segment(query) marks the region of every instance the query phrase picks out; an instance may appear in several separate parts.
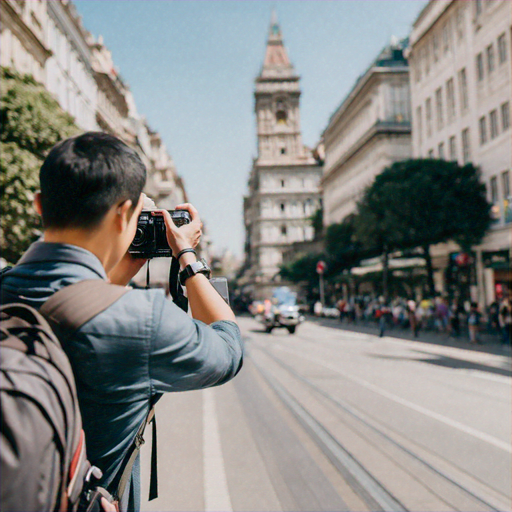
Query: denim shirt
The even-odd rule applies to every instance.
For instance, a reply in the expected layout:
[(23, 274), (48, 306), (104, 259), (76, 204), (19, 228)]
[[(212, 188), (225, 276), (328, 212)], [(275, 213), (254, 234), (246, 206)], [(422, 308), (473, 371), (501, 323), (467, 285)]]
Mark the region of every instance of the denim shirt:
[[(162, 289), (139, 290), (133, 288), (107, 309), (82, 326), (64, 348), (70, 360), (75, 376), (89, 460), (104, 472), (102, 484), (112, 492), (116, 489), (122, 461), (149, 409), (151, 397), (159, 393), (199, 389), (221, 384), (233, 378), (242, 366), (243, 344), (237, 323), (227, 321), (214, 322), (209, 326), (190, 317), (166, 297)], [(17, 300), (38, 308), (56, 291), (75, 282), (92, 279), (108, 279), (103, 266), (95, 255), (78, 246), (41, 242), (35, 242), (19, 262), (2, 280), (2, 302)], [(140, 510), (140, 469), (137, 461), (121, 504), (123, 510)]]

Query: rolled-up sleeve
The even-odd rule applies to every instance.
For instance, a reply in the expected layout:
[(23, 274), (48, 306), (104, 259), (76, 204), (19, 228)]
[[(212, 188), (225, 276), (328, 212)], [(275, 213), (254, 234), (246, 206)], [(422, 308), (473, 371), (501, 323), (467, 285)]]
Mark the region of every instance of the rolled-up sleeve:
[(167, 392), (197, 389), (218, 385), (228, 381), (236, 375), (242, 366), (243, 358), (243, 342), (237, 323), (229, 321), (221, 321), (208, 325), (191, 318), (173, 303), (163, 298), (155, 298), (153, 313), (153, 333), (150, 340), (149, 375), (151, 380), (152, 392)]

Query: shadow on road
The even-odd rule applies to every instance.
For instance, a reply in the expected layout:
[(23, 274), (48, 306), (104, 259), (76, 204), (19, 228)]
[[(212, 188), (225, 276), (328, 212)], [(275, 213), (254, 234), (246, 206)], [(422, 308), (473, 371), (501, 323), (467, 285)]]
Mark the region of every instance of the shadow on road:
[[(400, 339), (407, 340), (436, 345), (446, 346), (463, 349), (510, 357), (512, 353), (510, 346), (500, 345), (498, 335), (485, 335), (484, 343), (476, 345), (469, 343), (469, 340), (463, 336), (456, 338), (450, 337), (446, 334), (441, 334), (429, 331), (420, 331), (419, 335), (415, 338), (409, 330), (393, 327), (385, 330), (384, 336), (388, 336)], [(353, 324), (341, 323), (338, 319), (320, 318), (308, 316), (308, 321), (327, 327), (351, 332), (355, 332), (379, 336), (379, 329), (377, 325), (373, 324)]]
[(512, 377), (512, 371), (508, 369), (495, 367), (447, 356), (433, 356), (422, 358), (406, 357), (392, 356), (377, 354), (367, 354), (370, 357), (382, 359), (415, 361), (449, 368), (458, 369), (476, 370), (486, 372), (492, 373), (509, 377)]

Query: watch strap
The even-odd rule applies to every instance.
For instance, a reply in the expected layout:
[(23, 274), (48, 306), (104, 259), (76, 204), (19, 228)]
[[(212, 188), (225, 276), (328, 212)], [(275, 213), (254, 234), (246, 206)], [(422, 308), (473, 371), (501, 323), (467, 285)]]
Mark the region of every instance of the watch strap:
[(180, 282), (183, 287), (187, 279), (199, 273), (203, 274), (209, 278), (211, 271), (204, 259), (200, 259), (200, 260), (188, 265), (180, 272), (179, 277)]

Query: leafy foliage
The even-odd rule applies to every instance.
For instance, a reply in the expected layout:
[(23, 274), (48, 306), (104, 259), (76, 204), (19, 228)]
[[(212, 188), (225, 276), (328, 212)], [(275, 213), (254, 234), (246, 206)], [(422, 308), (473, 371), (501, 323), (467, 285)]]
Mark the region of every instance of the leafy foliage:
[(315, 240), (321, 238), (323, 231), (323, 208), (319, 207), (315, 212), (310, 218), (311, 224), (313, 228), (314, 232), (314, 236)]
[(11, 262), (15, 262), (40, 233), (40, 220), (33, 207), (34, 194), (39, 189), (38, 171), (46, 154), (58, 141), (78, 133), (72, 117), (63, 111), (46, 89), (29, 75), (21, 75), (11, 69), (2, 67), (0, 78), (1, 97), (0, 102), (0, 150), (0, 179), (2, 222), (0, 233), (0, 245), (2, 252), (2, 257)]
[(452, 240), (456, 242), (466, 251), (482, 240), (491, 223), (491, 205), (487, 202), (484, 185), (480, 181), (479, 171), (471, 163), (461, 167), (455, 162), (431, 159), (413, 159), (394, 163), (379, 175), (368, 189), (358, 206), (358, 214), (356, 222), (356, 232), (366, 246), (379, 246), (384, 253), (394, 249), (422, 247), (427, 263), (431, 293), (433, 289), (433, 280), (429, 249), (430, 245)]
[(280, 275), (285, 279), (295, 283), (306, 283), (314, 285), (318, 280), (318, 275), (316, 272), (316, 265), (319, 260), (323, 259), (321, 255), (311, 253), (302, 257), (287, 265), (283, 265), (281, 268)]
[(349, 215), (340, 223), (335, 223), (327, 226), (325, 244), (331, 271), (334, 274), (357, 265), (362, 258), (374, 255), (375, 250), (371, 251), (364, 250), (363, 244), (357, 235), (356, 226), (356, 215)]
[(384, 170), (371, 185), (359, 205), (359, 234), (368, 241), (372, 240), (378, 244), (386, 244), (391, 248), (399, 248), (430, 245), (453, 240), (459, 243), (463, 248), (468, 249), (482, 240), (491, 222), (490, 211), (491, 206), (486, 200), (485, 187), (479, 180), (479, 172), (472, 164), (461, 167), (457, 163), (431, 159), (417, 159), (397, 162)]

